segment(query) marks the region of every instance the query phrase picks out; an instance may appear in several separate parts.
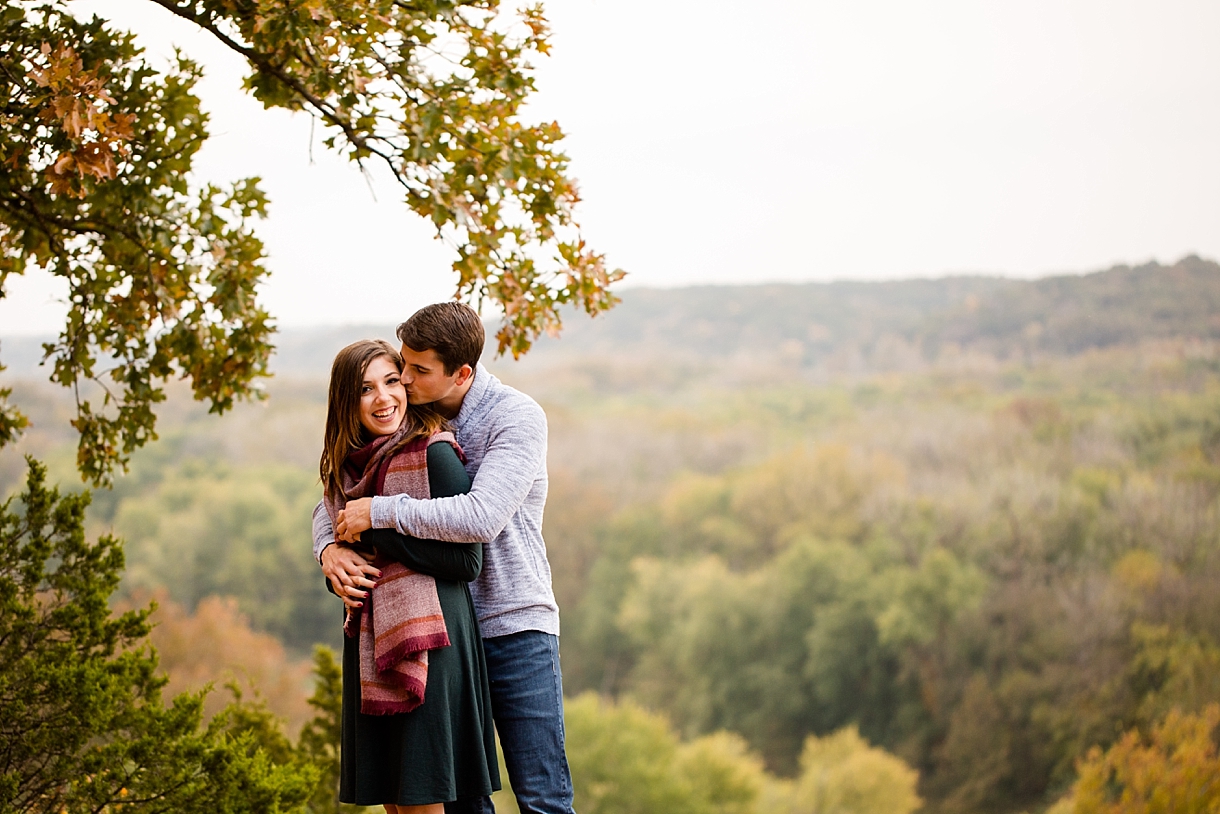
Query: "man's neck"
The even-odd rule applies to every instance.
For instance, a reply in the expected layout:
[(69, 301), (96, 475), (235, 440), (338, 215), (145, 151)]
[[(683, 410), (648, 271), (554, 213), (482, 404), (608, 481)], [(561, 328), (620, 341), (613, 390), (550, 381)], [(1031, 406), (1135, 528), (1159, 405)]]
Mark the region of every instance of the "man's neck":
[(452, 420), (457, 417), (466, 396), (474, 382), (477, 372), (475, 372), (461, 386), (457, 387), (450, 394), (434, 403), (438, 412), (447, 419)]

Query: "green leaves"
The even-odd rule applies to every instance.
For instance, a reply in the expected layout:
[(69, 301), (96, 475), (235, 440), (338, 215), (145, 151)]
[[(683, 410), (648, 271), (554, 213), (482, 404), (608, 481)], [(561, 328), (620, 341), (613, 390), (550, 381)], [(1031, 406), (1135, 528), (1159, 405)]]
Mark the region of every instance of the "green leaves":
[(112, 616), (107, 602), (123, 567), (121, 544), (110, 536), (88, 544), (82, 526), (88, 494), (63, 496), (45, 485), (45, 468), (31, 460), (25, 493), (0, 505), (0, 745), (0, 811), (13, 812), (99, 811), (109, 807), (151, 812), (282, 811), (299, 805), (311, 794), (317, 776), (309, 760), (274, 753), (268, 720), (258, 709), (238, 706), (200, 732), (201, 696), (183, 695), (164, 708), (159, 694), (166, 680), (155, 675), (156, 658), (141, 646), (148, 631), (148, 608)]
[[(22, 429), (28, 426), (28, 419), (19, 411), (7, 402), (11, 394), (11, 389), (5, 388), (0, 388), (0, 447), (4, 446), (15, 439)], [(4, 370), (4, 366), (0, 364), (0, 373)]]

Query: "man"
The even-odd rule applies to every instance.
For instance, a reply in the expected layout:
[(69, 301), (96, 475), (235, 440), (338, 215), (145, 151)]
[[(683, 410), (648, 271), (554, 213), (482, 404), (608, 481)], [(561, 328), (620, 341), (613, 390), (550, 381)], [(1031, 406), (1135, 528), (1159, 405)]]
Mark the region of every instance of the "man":
[[(402, 377), (410, 405), (430, 404), (448, 418), (464, 452), (473, 487), (467, 495), (416, 501), (402, 495), (350, 501), (332, 529), (326, 511), (314, 513), (314, 552), (335, 589), (349, 606), (358, 603), (374, 585), (375, 570), (348, 546), (332, 545), (336, 538), (350, 540), (367, 528), (393, 528), (414, 538), (485, 543), (482, 575), (470, 585), (486, 651), (494, 720), (513, 789), (522, 812), (572, 814), (572, 786), (564, 746), (561, 673), (558, 652), (559, 621), (541, 529), (548, 482), (546, 466), (547, 428), (545, 413), (533, 399), (500, 382), (478, 362), (485, 340), (481, 319), (469, 306), (451, 302), (426, 306), (397, 328), (404, 362)], [(446, 812), (493, 811), (489, 798), (446, 805)]]

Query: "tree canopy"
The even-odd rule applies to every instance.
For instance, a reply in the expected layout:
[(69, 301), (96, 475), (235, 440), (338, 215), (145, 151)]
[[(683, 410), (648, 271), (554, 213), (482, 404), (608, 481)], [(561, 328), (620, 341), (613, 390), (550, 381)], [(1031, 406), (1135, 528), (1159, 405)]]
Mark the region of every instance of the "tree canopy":
[[(252, 225), (266, 214), (267, 199), (254, 177), (223, 187), (190, 183), (193, 158), (207, 137), (207, 118), (193, 89), (203, 69), (185, 54), (163, 69), (145, 60), (135, 37), (98, 19), (79, 19), (65, 2), (8, 2), (0, 12), (0, 295), (8, 277), (39, 268), (68, 281), (70, 310), (63, 332), (46, 350), (53, 363), (52, 379), (77, 394), (78, 469), (94, 483), (105, 483), (134, 450), (155, 436), (155, 413), (166, 379), (182, 376), (217, 413), (254, 392), (253, 383), (266, 373), (274, 324), (257, 300), (256, 287), (267, 276), (264, 249)], [(360, 164), (380, 161), (400, 184), (405, 202), (453, 248), (457, 298), (503, 307), (498, 349), (520, 355), (541, 332), (559, 330), (561, 305), (572, 304), (593, 315), (615, 303), (608, 286), (623, 276), (584, 243), (572, 211), (579, 198), (556, 123), (525, 124), (518, 113), (534, 87), (530, 60), (548, 52), (548, 27), (539, 6), (509, 14), (494, 0), (242, 2), (149, 0), (209, 33), (251, 65), (244, 87), (266, 106), (306, 111), (326, 129), (326, 144)], [(0, 446), (20, 431), (26, 420), (0, 390)]]

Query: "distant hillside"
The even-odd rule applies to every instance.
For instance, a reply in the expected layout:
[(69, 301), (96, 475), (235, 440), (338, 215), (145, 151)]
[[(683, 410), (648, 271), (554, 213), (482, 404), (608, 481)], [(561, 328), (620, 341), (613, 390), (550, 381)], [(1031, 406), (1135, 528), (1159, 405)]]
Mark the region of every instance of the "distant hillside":
[[(804, 367), (870, 368), (934, 360), (950, 346), (1005, 358), (1023, 354), (1072, 355), (1085, 350), (1166, 338), (1220, 339), (1220, 264), (1190, 255), (1173, 265), (1121, 266), (1087, 275), (1050, 277), (1032, 281), (980, 276), (881, 282), (847, 282), (625, 290), (620, 305), (596, 320), (570, 313), (560, 338), (543, 338), (525, 360), (525, 368), (546, 367), (588, 357), (641, 358), (665, 357), (712, 362), (739, 355), (766, 355)], [(336, 350), (354, 339), (378, 335), (394, 342), (393, 324), (284, 329), (278, 337), (273, 369), (283, 375), (325, 375)], [(36, 374), (42, 339), (14, 338), (0, 341), (0, 358), (14, 376)]]
[(1141, 340), (1180, 337), (1207, 339), (1220, 338), (1220, 265), (1191, 255), (1168, 267), (1153, 263), (1133, 268), (1125, 266), (1083, 276), (1062, 276), (1012, 284), (980, 299), (975, 309), (961, 308), (931, 317), (924, 329), (928, 338), (996, 350), (1030, 341), (1035, 349), (1052, 354), (1073, 354), (1088, 349), (1136, 343)]
[(853, 355), (865, 362), (899, 345), (930, 360), (950, 345), (1003, 357), (1026, 353), (1072, 355), (1087, 349), (1138, 343), (1143, 340), (1182, 337), (1220, 339), (1220, 264), (1190, 256), (1169, 267), (1153, 263), (1133, 268), (1126, 266), (1080, 276), (1059, 276), (1030, 281), (980, 277), (880, 282), (851, 282), (626, 290), (620, 307), (594, 320), (572, 315), (559, 339), (544, 338), (531, 356), (538, 362), (558, 356), (653, 354), (658, 351), (684, 357), (723, 357), (741, 353), (789, 356), (810, 367), (837, 356)]

